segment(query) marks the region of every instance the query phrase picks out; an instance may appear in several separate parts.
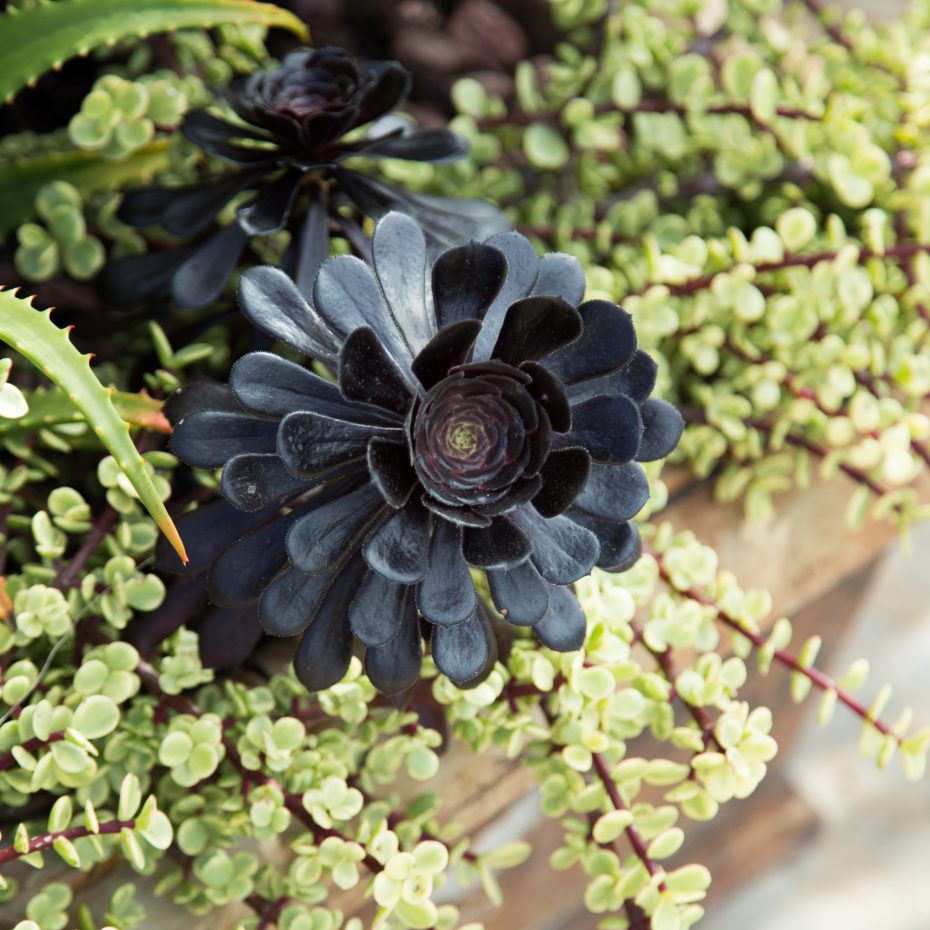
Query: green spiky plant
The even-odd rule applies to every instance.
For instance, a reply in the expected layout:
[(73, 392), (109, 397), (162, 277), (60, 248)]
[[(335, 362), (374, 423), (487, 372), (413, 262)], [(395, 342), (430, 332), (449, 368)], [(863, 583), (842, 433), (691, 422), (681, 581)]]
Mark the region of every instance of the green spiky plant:
[[(132, 928), (225, 911), (242, 930), (469, 927), (435, 891), (453, 877), (500, 900), (498, 874), (533, 854), (523, 841), (487, 849), (459, 830), (441, 799), (443, 757), (450, 743), (469, 749), (476, 778), (490, 750), (533, 773), (543, 812), (565, 828), (551, 866), (582, 869), (577, 893), (605, 930), (681, 930), (697, 922), (711, 875), (701, 863), (687, 863), (689, 828), (757, 788), (776, 749), (770, 711), (746, 702), (747, 680), (773, 666), (788, 670), (795, 700), (817, 691), (824, 722), (838, 702), (863, 719), (862, 751), (883, 766), (896, 754), (911, 779), (923, 776), (930, 731), (882, 719), (888, 691), (860, 701), (867, 665), (858, 661), (836, 680), (815, 667), (818, 635), (790, 650), (791, 623), (773, 616), (766, 592), (744, 590), (688, 528), (662, 522), (666, 491), (656, 465), (642, 560), (620, 576), (597, 572), (576, 585), (589, 625), (584, 651), (561, 656), (521, 637), (480, 687), (462, 692), (427, 664), (424, 683), (401, 709), (377, 695), (355, 660), (344, 682), (309, 697), (290, 672), (205, 668), (195, 631), (205, 607), (184, 605), (150, 567), (158, 525), (215, 494), (216, 475), (202, 469), (186, 477), (159, 444), (168, 426), (160, 406), (174, 388), (197, 377), (226, 377), (232, 344), (249, 344), (238, 322), (221, 311), (184, 319), (158, 301), (114, 325), (93, 285), (95, 247), (71, 248), (92, 235), (110, 258), (161, 248), (160, 235), (131, 231), (114, 217), (120, 192), (153, 177), (175, 184), (196, 179), (203, 160), (166, 122), (136, 148), (86, 148), (86, 133), (15, 134), (0, 142), (0, 226), (7, 234), (9, 280), (57, 297), (69, 334), (10, 290), (0, 294), (0, 334), (14, 360), (0, 368), (0, 766), (2, 921), (23, 930)], [(929, 228), (923, 62), (930, 42), (930, 14), (918, 8), (879, 31), (855, 17), (839, 25), (807, 3), (746, 0), (704, 5), (552, 0), (562, 39), (553, 56), (517, 66), (515, 100), (501, 101), (468, 78), (454, 88), (455, 128), (473, 143), (470, 159), (438, 168), (386, 162), (386, 175), (413, 188), (495, 201), (524, 233), (583, 260), (590, 295), (624, 302), (645, 345), (662, 358), (661, 385), (687, 416), (679, 460), (759, 520), (778, 512), (779, 492), (807, 484), (816, 462), (823, 477), (850, 482), (849, 525), (889, 518), (904, 530), (928, 511), (918, 490), (927, 462)], [(148, 43), (126, 42), (98, 59), (107, 73), (139, 86), (154, 72), (198, 105), (211, 98), (204, 77), (249, 71), (267, 57), (258, 24), (300, 26), (276, 7), (230, 0), (131, 4), (135, 18), (103, 15), (124, 5), (58, 0), (0, 18), (0, 97), (71, 56), (142, 33), (172, 28), (170, 75)], [(72, 876), (119, 860), (124, 874), (107, 896), (74, 894)], [(280, 236), (252, 258), (277, 261), (288, 245)], [(93, 370), (73, 343), (98, 352)]]

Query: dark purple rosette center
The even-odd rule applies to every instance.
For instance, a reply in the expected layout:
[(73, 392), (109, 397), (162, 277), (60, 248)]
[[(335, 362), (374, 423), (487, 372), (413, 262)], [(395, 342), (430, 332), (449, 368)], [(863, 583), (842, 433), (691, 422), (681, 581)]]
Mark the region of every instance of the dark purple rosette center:
[(262, 98), (269, 109), (300, 119), (325, 109), (339, 109), (352, 101), (358, 90), (359, 72), (356, 62), (344, 55), (318, 53), (297, 58), (297, 67), (284, 67), (266, 77), (264, 85), (256, 88), (256, 95)]
[(548, 433), (535, 401), (525, 388), (526, 376), (516, 369), (503, 373), (507, 366), (500, 366), (502, 373), (488, 374), (483, 365), (464, 365), (433, 388), (422, 402), (414, 408), (411, 427), (412, 460), (424, 489), (436, 502), (451, 506), (467, 506), (479, 512), (488, 504), (492, 512), (502, 512), (501, 502), (521, 486), (521, 480), (535, 475), (548, 447)]

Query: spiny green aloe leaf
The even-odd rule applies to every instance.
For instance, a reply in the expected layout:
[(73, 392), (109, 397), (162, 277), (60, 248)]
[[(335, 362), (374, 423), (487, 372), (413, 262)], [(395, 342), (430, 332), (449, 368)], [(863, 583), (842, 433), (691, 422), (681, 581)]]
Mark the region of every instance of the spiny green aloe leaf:
[[(76, 187), (82, 194), (100, 190), (116, 189), (129, 182), (144, 180), (169, 167), (168, 139), (157, 139), (120, 161), (108, 161), (94, 153), (79, 151), (55, 152), (0, 162), (0, 238), (35, 216), (34, 204), (37, 193), (45, 184), (56, 180), (67, 181)], [(0, 32), (4, 22), (0, 17)]]
[(114, 406), (111, 391), (103, 387), (91, 371), (89, 355), (82, 355), (69, 340), (70, 329), (60, 329), (51, 322), (51, 310), (39, 311), (32, 306), (32, 298), (20, 298), (15, 291), (0, 291), (0, 338), (29, 360), (56, 384), (80, 410), (134, 487), (141, 501), (185, 563), (187, 559), (183, 543), (174, 524), (158, 496), (145, 464), (130, 438), (128, 424), (121, 419)]
[(57, 0), (21, 10), (11, 9), (0, 18), (0, 100), (9, 100), (22, 87), (33, 82), (46, 71), (77, 55), (83, 55), (102, 44), (113, 44), (121, 39), (186, 28), (199, 28), (225, 24), (258, 24), (289, 29), (306, 41), (309, 37), (306, 26), (290, 12), (270, 4), (251, 0)]

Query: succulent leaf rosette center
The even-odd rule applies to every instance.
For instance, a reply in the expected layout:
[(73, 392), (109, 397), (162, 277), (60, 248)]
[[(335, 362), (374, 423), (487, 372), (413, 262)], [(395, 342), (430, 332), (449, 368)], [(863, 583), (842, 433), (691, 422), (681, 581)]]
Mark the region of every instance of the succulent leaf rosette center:
[[(228, 392), (196, 387), (175, 403), (174, 451), (189, 464), (223, 468), (221, 494), (239, 512), (237, 540), (211, 529), (208, 507), (182, 517), (181, 531), (201, 563), (211, 561), (210, 590), (217, 603), (238, 605), (257, 601), (264, 630), (273, 635), (303, 634), (294, 660), (298, 676), (313, 691), (341, 680), (355, 651), (364, 653), (365, 670), (376, 687), (391, 694), (410, 688), (419, 676), (425, 641), (439, 670), (463, 687), (481, 680), (498, 657), (495, 622), (530, 628), (544, 645), (563, 652), (583, 645), (587, 623), (570, 586), (595, 568), (623, 571), (639, 557), (639, 536), (631, 520), (649, 498), (642, 462), (663, 457), (677, 442), (683, 422), (672, 406), (651, 397), (657, 366), (637, 345), (631, 317), (603, 299), (583, 301), (585, 281), (576, 259), (556, 253), (539, 258), (528, 241), (514, 231), (450, 249), (429, 265), (424, 235), (412, 219), (392, 212), (374, 228), (371, 266), (353, 256), (335, 256), (322, 265), (308, 302), (283, 271), (265, 266), (242, 275), (239, 302), (254, 324), (335, 373), (335, 382), (269, 352), (251, 352), (234, 365)], [(486, 573), (491, 604), (477, 597), (472, 570)]]
[(426, 493), (441, 504), (478, 507), (502, 501), (525, 475), (528, 466), (541, 463), (543, 447), (548, 450), (547, 437), (534, 401), (526, 390), (523, 377), (517, 369), (490, 374), (480, 366), (464, 365), (435, 386), (422, 402), (413, 406), (410, 432), (411, 458)]
[[(395, 208), (415, 217), (434, 244), (447, 246), (466, 234), (480, 239), (507, 227), (506, 219), (494, 205), (397, 190), (374, 165), (382, 159), (440, 163), (459, 159), (469, 151), (467, 141), (446, 128), (417, 129), (410, 120), (394, 112), (405, 102), (412, 80), (398, 61), (361, 61), (341, 48), (298, 49), (286, 56), (277, 68), (237, 78), (221, 92), (232, 113), (221, 116), (205, 109), (191, 110), (182, 122), (181, 134), (206, 154), (233, 165), (233, 169), (181, 186), (146, 188), (127, 192), (120, 208), (120, 219), (133, 226), (158, 225), (189, 242), (182, 248), (126, 257), (106, 268), (105, 285), (111, 299), (129, 304), (170, 287), (176, 305), (187, 308), (205, 307), (220, 295), (250, 238), (275, 235), (286, 228), (294, 245), (284, 258), (288, 273), (307, 297), (321, 262), (329, 253), (330, 226), (340, 229), (351, 243), (365, 241), (358, 215), (378, 217)], [(210, 226), (236, 197), (235, 220), (208, 233)]]

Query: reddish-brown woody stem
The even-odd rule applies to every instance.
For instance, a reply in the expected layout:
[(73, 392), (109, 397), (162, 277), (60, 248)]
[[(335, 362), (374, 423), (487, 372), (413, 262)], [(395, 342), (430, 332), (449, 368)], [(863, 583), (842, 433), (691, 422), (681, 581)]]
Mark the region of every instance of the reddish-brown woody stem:
[[(775, 649), (773, 655), (775, 660), (783, 666), (806, 677), (818, 688), (823, 691), (835, 691), (838, 701), (846, 706), (883, 735), (893, 737), (899, 745), (903, 740), (884, 722), (871, 716), (868, 708), (839, 686), (835, 680), (818, 669), (803, 665), (796, 656), (782, 649)], [(692, 588), (684, 589), (675, 586), (667, 569), (662, 555), (644, 545), (644, 551), (654, 558), (659, 568), (660, 575), (666, 583), (683, 596), (714, 610), (718, 621), (741, 634), (757, 649), (764, 647), (768, 641), (765, 635), (748, 629), (738, 620), (730, 616), (710, 597)]]
[[(605, 759), (601, 754), (593, 752), (592, 756), (595, 769), (614, 808), (619, 811), (628, 810), (623, 802)], [(648, 854), (646, 844), (632, 823), (625, 828), (626, 835), (635, 854), (651, 876), (658, 874), (659, 868)], [(661, 890), (665, 889), (665, 882), (660, 882), (659, 886)]]
[(92, 835), (119, 834), (123, 828), (131, 829), (136, 825), (133, 820), (122, 821), (116, 819), (99, 824), (98, 830), (92, 831), (83, 826), (72, 827), (66, 830), (45, 834), (32, 838), (29, 842), (28, 853), (22, 853), (12, 846), (0, 848), (0, 865), (17, 860), (25, 855), (44, 850), (52, 846), (57, 839), (62, 838), (70, 841)]

